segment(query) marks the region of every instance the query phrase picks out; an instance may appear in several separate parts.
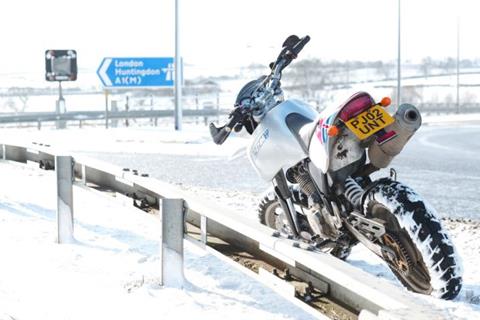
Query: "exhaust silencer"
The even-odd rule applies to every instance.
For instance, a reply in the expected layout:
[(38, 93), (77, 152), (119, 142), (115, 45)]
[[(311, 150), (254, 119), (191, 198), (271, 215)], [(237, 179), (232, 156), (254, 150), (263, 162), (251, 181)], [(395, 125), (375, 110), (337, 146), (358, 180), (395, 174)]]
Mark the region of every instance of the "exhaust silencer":
[(368, 153), (370, 161), (375, 167), (384, 168), (388, 166), (394, 157), (400, 153), (404, 146), (418, 129), (421, 125), (422, 121), (420, 113), (416, 107), (410, 104), (401, 104), (394, 116), (395, 122), (384, 129), (391, 138), (382, 141), (377, 138), (369, 147)]

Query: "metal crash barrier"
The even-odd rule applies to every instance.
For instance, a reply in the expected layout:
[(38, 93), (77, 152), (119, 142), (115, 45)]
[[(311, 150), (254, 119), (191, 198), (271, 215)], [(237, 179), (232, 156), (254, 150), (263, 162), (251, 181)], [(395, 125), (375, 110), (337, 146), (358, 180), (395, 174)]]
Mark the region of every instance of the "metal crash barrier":
[[(135, 206), (141, 209), (148, 207), (159, 209), (161, 229), (160, 238), (160, 246), (161, 266), (160, 277), (162, 285), (173, 287), (183, 286), (183, 240), (186, 202), (182, 199), (170, 199), (164, 198), (154, 192), (148, 192), (123, 178), (118, 169), (102, 170), (101, 166), (97, 167), (76, 161), (72, 156), (49, 151), (49, 147), (34, 144), (31, 148), (2, 144), (1, 149), (1, 159), (23, 163), (32, 162), (38, 163), (40, 169), (56, 171), (57, 217), (57, 240), (58, 244), (73, 243), (74, 235), (73, 184), (78, 183), (100, 190), (115, 191), (131, 197)], [(159, 199), (163, 203), (159, 208)]]
[[(80, 156), (65, 156), (53, 151), (51, 147), (35, 144), (28, 147), (4, 144), (0, 148), (4, 160), (26, 163), (33, 161), (43, 169), (57, 171), (58, 199), (59, 242), (68, 241), (73, 235), (72, 184), (82, 184), (100, 191), (117, 193), (127, 197), (131, 200), (132, 205), (145, 211), (153, 210), (159, 213), (162, 225), (161, 243), (162, 267), (162, 284), (176, 286), (183, 280), (183, 239), (187, 239), (213, 252), (215, 247), (210, 239), (214, 237), (238, 247), (267, 261), (274, 261), (275, 265), (287, 268), (296, 278), (320, 288), (334, 300), (354, 311), (362, 320), (383, 319), (401, 320), (406, 319), (454, 319), (452, 315), (430, 303), (384, 280), (371, 275), (327, 254), (321, 254), (300, 249), (294, 241), (272, 236), (272, 230), (235, 212), (208, 203), (185, 194), (177, 188), (154, 179), (140, 175), (136, 172)], [(184, 221), (198, 229), (195, 237), (185, 234)], [(323, 316), (316, 310), (316, 317)]]

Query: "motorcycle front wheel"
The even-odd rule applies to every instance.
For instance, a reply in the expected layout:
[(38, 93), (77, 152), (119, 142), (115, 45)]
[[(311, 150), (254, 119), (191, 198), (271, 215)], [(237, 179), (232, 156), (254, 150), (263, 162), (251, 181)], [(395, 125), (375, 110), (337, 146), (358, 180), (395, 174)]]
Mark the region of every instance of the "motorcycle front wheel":
[(382, 243), (395, 253), (394, 257), (390, 256), (383, 257), (400, 282), (410, 290), (419, 293), (426, 294), (445, 299), (454, 299), (459, 293), (462, 286), (462, 270), (459, 259), (454, 246), (435, 211), (418, 196), (410, 187), (389, 179), (380, 179), (368, 193), (363, 204), (365, 214), (369, 217), (378, 218), (386, 221), (386, 232), (382, 237)]

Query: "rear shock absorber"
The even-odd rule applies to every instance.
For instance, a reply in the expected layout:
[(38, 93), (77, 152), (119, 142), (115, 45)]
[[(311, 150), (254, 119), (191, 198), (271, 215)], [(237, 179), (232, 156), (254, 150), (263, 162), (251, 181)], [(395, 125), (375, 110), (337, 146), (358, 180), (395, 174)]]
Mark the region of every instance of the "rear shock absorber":
[(362, 187), (351, 177), (347, 177), (345, 181), (345, 193), (344, 191), (345, 196), (352, 204), (355, 208), (359, 208), (361, 204), (362, 194), (363, 196), (364, 191)]

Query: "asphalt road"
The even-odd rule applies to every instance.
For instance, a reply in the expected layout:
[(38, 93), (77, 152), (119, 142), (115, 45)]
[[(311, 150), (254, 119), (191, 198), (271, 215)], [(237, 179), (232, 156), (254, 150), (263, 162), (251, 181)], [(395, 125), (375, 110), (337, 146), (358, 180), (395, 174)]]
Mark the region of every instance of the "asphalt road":
[[(443, 126), (425, 126), (421, 128), (391, 165), (398, 172), (398, 179), (412, 187), (437, 209), (442, 216), (457, 217), (480, 219), (480, 126), (451, 125)], [(221, 157), (198, 157), (157, 154), (101, 153), (91, 153), (87, 155), (121, 166), (137, 169), (141, 172), (148, 172), (151, 176), (163, 181), (192, 188), (198, 188), (227, 193), (232, 197), (232, 192), (256, 194), (266, 189), (270, 185), (259, 179), (245, 156), (234, 160)], [(379, 174), (388, 175), (388, 169)]]
[(426, 127), (419, 132), (392, 164), (397, 170), (399, 174), (398, 180), (406, 183), (412, 187), (436, 208), (443, 216), (458, 217), (464, 217), (480, 219), (480, 126), (437, 126), (435, 127)]

